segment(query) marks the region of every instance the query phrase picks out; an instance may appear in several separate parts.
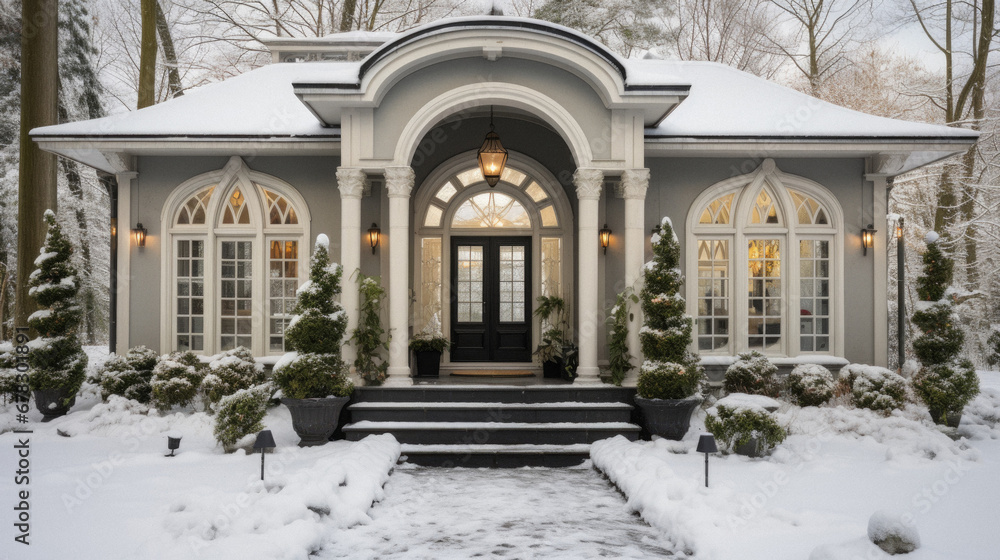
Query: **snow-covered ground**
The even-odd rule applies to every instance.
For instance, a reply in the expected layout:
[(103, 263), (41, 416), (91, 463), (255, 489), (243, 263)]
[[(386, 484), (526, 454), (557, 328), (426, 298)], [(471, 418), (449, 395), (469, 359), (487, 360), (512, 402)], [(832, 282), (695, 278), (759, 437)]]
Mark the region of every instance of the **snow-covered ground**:
[[(710, 458), (710, 488), (704, 488), (704, 454), (693, 453), (700, 431), (693, 428), (683, 442), (656, 441), (631, 443), (621, 437), (596, 443), (592, 450), (593, 462), (629, 496), (629, 503), (648, 523), (669, 533), (680, 545), (692, 549), (699, 559), (842, 560), (889, 558), (865, 538), (870, 516), (881, 509), (912, 517), (923, 546), (905, 557), (914, 560), (994, 560), (1000, 548), (996, 514), (1000, 491), (1000, 372), (980, 372), (983, 393), (967, 407), (959, 432), (946, 435), (932, 425), (926, 412), (914, 406), (887, 419), (868, 411), (833, 407), (799, 409), (790, 405), (776, 415), (782, 425), (790, 428), (790, 437), (765, 459), (715, 455)], [(704, 412), (692, 420), (695, 428), (703, 427)]]

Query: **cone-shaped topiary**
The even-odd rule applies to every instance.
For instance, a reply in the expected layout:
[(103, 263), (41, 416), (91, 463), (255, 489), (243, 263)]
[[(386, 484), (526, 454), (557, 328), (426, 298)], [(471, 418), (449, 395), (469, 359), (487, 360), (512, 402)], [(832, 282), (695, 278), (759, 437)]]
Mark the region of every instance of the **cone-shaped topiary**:
[(953, 261), (943, 253), (938, 243), (938, 237), (932, 232), (928, 237), (927, 249), (922, 258), (924, 266), (924, 274), (917, 279), (917, 293), (922, 301), (939, 301), (944, 295), (947, 288), (951, 283), (953, 276)]
[[(698, 391), (702, 377), (698, 356), (689, 351), (693, 321), (685, 312), (686, 308), (685, 299), (678, 293), (684, 280), (679, 268), (680, 247), (669, 218), (664, 218), (651, 237), (651, 241), (654, 254), (653, 260), (645, 265), (644, 276), (644, 285), (640, 294), (641, 303), (645, 318), (640, 334), (641, 347), (646, 360), (641, 366), (639, 395), (644, 398), (679, 399), (689, 397)], [(644, 394), (643, 387), (658, 387), (664, 389), (656, 394)], [(650, 377), (663, 377), (670, 378), (653, 381)]]
[(38, 268), (29, 276), (29, 296), (35, 300), (40, 308), (28, 318), (28, 326), (35, 330), (40, 338), (32, 342), (29, 357), (30, 372), (29, 383), (33, 390), (59, 390), (63, 392), (63, 405), (69, 405), (84, 381), (87, 358), (75, 334), (82, 314), (76, 300), (79, 289), (79, 281), (71, 261), (73, 250), (71, 243), (63, 236), (55, 215), (50, 209), (43, 214), (48, 230), (44, 244), (35, 263)]

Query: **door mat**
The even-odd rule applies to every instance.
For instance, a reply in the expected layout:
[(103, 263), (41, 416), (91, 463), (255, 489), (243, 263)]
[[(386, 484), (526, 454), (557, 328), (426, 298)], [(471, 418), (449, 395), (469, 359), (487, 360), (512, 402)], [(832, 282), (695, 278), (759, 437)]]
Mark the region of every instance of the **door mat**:
[(535, 376), (535, 373), (531, 371), (519, 370), (462, 370), (453, 372), (450, 374), (451, 376), (466, 377), (531, 377)]

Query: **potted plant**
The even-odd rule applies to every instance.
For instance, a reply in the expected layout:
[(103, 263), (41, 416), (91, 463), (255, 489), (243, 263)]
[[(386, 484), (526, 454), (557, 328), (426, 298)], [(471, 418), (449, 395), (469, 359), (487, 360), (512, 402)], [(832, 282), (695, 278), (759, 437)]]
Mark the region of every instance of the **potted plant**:
[(412, 338), (408, 346), (414, 352), (418, 377), (437, 377), (439, 374), (442, 352), (449, 347), (449, 341), (443, 335), (438, 317), (436, 312), (423, 330)]
[(761, 457), (785, 439), (787, 434), (766, 408), (753, 401), (744, 402), (726, 397), (709, 410), (705, 420), (706, 428), (720, 443), (724, 449), (733, 451), (737, 454), (752, 457)]
[(342, 306), (333, 299), (340, 291), (342, 267), (329, 261), (327, 236), (321, 234), (317, 237), (316, 246), (311, 259), (310, 279), (299, 288), (295, 314), (285, 332), (286, 344), (294, 351), (288, 353), (274, 366), (273, 379), (282, 393), (282, 403), (290, 409), (294, 429), (301, 439), (299, 446), (321, 445), (327, 441), (336, 429), (342, 409), (347, 403), (353, 390), (353, 385), (347, 375), (347, 368), (341, 356), (342, 340), (346, 330), (347, 318)]
[(52, 211), (47, 209), (43, 217), (48, 227), (45, 242), (35, 262), (38, 268), (29, 276), (29, 294), (40, 308), (29, 316), (27, 325), (38, 333), (39, 338), (32, 342), (28, 360), (31, 371), (28, 379), (38, 409), (43, 415), (43, 423), (64, 415), (75, 402), (75, 397), (83, 382), (88, 359), (81, 346), (76, 334), (82, 311), (75, 299), (79, 290), (78, 276), (71, 262), (73, 248), (69, 240), (64, 237)]
[(533, 315), (540, 319), (542, 330), (541, 342), (534, 353), (542, 364), (543, 368), (543, 378), (561, 378), (572, 379), (576, 376), (577, 348), (567, 336), (568, 325), (565, 319), (565, 312), (566, 304), (563, 298), (554, 296), (540, 296), (536, 299), (537, 305)]
[(688, 350), (691, 340), (692, 320), (685, 312), (685, 301), (679, 292), (683, 279), (679, 271), (679, 243), (673, 232), (669, 218), (665, 218), (650, 237), (655, 257), (644, 268), (644, 284), (640, 296), (645, 318), (640, 334), (640, 340), (645, 360), (640, 369), (635, 400), (642, 413), (646, 430), (651, 434), (675, 440), (683, 438), (689, 428), (691, 415), (702, 399), (696, 398), (703, 376), (698, 357)]

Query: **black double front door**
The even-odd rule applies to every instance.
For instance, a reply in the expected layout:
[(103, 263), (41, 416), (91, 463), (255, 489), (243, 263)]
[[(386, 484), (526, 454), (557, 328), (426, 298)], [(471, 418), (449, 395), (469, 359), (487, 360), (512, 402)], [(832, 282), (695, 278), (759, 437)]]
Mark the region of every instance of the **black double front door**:
[(451, 237), (451, 339), (453, 343), (450, 359), (454, 362), (531, 362), (531, 237)]

